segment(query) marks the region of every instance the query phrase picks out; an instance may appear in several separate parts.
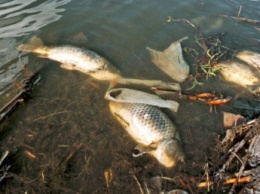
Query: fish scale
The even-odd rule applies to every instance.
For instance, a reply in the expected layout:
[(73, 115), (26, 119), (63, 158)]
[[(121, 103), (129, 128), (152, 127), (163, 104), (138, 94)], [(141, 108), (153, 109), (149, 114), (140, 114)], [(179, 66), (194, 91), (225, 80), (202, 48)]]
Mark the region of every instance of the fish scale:
[(176, 135), (176, 127), (172, 122), (161, 110), (156, 107), (144, 104), (128, 103), (118, 103), (110, 102), (114, 104), (111, 106), (116, 106), (119, 111), (117, 114), (124, 118), (125, 122), (129, 123), (130, 121), (135, 127), (135, 129), (129, 129), (128, 132), (135, 137), (134, 138), (140, 140), (137, 142), (145, 145), (149, 145), (168, 138), (175, 138), (179, 139), (179, 137), (175, 137)]
[(50, 48), (50, 50), (48, 54), (48, 58), (55, 60), (58, 58), (62, 63), (77, 64), (78, 67), (84, 69), (86, 72), (96, 70), (100, 68), (103, 68), (103, 66), (109, 63), (107, 60), (93, 52), (89, 50), (85, 50), (80, 48), (69, 46), (64, 46), (60, 47)]

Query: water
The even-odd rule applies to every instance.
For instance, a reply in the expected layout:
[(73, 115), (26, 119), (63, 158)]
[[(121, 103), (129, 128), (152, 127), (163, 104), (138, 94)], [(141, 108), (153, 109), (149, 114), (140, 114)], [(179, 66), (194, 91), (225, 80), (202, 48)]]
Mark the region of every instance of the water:
[[(178, 126), (182, 136), (187, 156), (186, 163), (173, 170), (168, 170), (161, 167), (151, 157), (145, 156), (139, 159), (132, 158), (131, 151), (135, 144), (110, 115), (107, 104), (103, 97), (108, 86), (108, 83), (91, 80), (88, 75), (61, 69), (57, 62), (50, 61), (44, 67), (41, 72), (42, 77), (41, 84), (34, 93), (34, 98), (17, 110), (8, 123), (7, 132), (2, 135), (2, 150), (7, 149), (19, 156), (16, 169), (18, 176), (7, 183), (6, 190), (16, 192), (14, 184), (25, 185), (19, 191), (27, 192), (46, 193), (50, 191), (73, 193), (131, 193), (140, 192), (134, 176), (142, 183), (149, 177), (158, 175), (162, 176), (175, 177), (182, 171), (188, 171), (190, 175), (198, 176), (205, 162), (207, 147), (214, 146), (216, 136), (223, 133), (221, 117), (221, 111), (226, 108), (219, 109), (215, 112), (209, 113), (209, 108), (203, 104), (193, 102), (181, 101), (179, 112), (170, 116)], [(66, 44), (78, 46), (95, 51), (113, 63), (122, 73), (126, 77), (145, 79), (160, 79), (166, 81), (173, 81), (155, 67), (152, 63), (146, 46), (159, 50), (164, 50), (173, 42), (185, 36), (190, 38), (181, 44), (185, 47), (199, 48), (195, 41), (196, 30), (185, 22), (167, 22), (170, 16), (173, 20), (186, 19), (199, 27), (204, 36), (209, 36), (224, 32), (226, 44), (233, 50), (242, 50), (246, 49), (259, 52), (259, 25), (234, 20), (228, 16), (236, 16), (241, 5), (243, 7), (240, 16), (252, 19), (260, 19), (260, 6), (259, 1), (192, 1), (169, 1), (159, 2), (145, 0), (141, 2), (132, 0), (124, 1), (111, 0), (107, 1), (81, 1), (59, 0), (52, 1), (32, 0), (15, 0), (11, 1), (2, 1), (0, 5), (0, 97), (2, 106), (15, 95), (17, 91), (15, 84), (26, 76), (23, 70), (24, 64), (30, 72), (40, 67), (42, 60), (31, 54), (20, 54), (14, 47), (25, 42), (31, 37), (36, 35), (42, 39), (46, 45), (62, 45)], [(225, 86), (212, 79), (212, 85), (199, 87), (199, 91), (213, 90), (232, 96), (241, 89), (225, 89)], [(113, 179), (108, 188), (103, 173), (109, 169), (113, 171)], [(168, 190), (181, 186), (165, 181), (162, 188)], [(195, 60), (185, 54), (186, 59), (191, 67)], [(29, 151), (35, 155), (36, 159), (29, 158), (25, 151)], [(191, 83), (184, 83), (185, 88)]]

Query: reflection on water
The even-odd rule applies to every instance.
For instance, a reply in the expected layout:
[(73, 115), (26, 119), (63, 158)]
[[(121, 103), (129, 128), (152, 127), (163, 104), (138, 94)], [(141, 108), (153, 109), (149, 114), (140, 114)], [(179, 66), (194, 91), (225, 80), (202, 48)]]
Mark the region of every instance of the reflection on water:
[(13, 0), (8, 2), (0, 4), (0, 38), (9, 37), (16, 37), (28, 34), (35, 31), (39, 30), (40, 28), (60, 19), (62, 17), (58, 13), (65, 11), (65, 9), (59, 7), (66, 4), (72, 0), (58, 0), (48, 1), (26, 0)]
[(22, 69), (21, 61), (24, 65), (28, 64), (28, 57), (20, 57), (20, 61), (18, 58), (18, 51), (15, 49), (16, 43), (15, 39), (11, 38), (7, 38), (9, 39), (0, 39), (0, 81), (1, 79), (0, 86), (0, 94), (3, 94), (10, 86), (12, 87), (11, 83), (14, 81), (16, 76), (18, 76)]
[(0, 81), (1, 79), (0, 88), (0, 94), (4, 93), (8, 88), (17, 75), (21, 72), (22, 67), (21, 62), (25, 66), (28, 62), (28, 57), (23, 58), (22, 62), (18, 60), (18, 52), (16, 49), (17, 43), (15, 37), (19, 37), (35, 32), (41, 28), (47, 25), (60, 19), (61, 17), (60, 13), (65, 11), (65, 9), (60, 7), (70, 2), (72, 0), (55, 0), (51, 1), (33, 0), (14, 0), (10, 1), (5, 1), (0, 3)]

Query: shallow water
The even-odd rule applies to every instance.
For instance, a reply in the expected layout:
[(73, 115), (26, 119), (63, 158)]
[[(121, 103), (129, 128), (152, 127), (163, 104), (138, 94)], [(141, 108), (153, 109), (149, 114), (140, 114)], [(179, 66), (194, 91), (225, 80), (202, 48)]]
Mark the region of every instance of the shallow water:
[[(88, 75), (77, 72), (68, 71), (60, 68), (58, 62), (48, 61), (41, 70), (42, 82), (35, 91), (32, 99), (13, 114), (7, 125), (7, 130), (2, 137), (2, 150), (7, 149), (14, 153), (18, 153), (19, 169), (18, 175), (13, 182), (7, 183), (7, 189), (12, 190), (15, 184), (24, 184), (20, 191), (49, 192), (47, 191), (94, 193), (110, 193), (139, 192), (134, 176), (142, 182), (146, 178), (159, 175), (173, 177), (181, 172), (188, 172), (192, 175), (198, 176), (204, 164), (208, 148), (214, 146), (216, 136), (223, 134), (221, 110), (232, 111), (228, 106), (217, 108), (217, 113), (213, 112), (209, 113), (209, 107), (199, 103), (180, 100), (180, 108), (177, 114), (169, 113), (169, 115), (178, 126), (187, 156), (186, 163), (173, 170), (167, 170), (161, 167), (152, 157), (132, 158), (131, 151), (135, 144), (110, 115), (107, 104), (103, 97), (109, 83), (89, 79)], [(159, 79), (165, 81), (172, 81), (169, 77), (155, 67), (152, 63), (146, 46), (159, 50), (164, 50), (173, 42), (185, 36), (190, 38), (182, 43), (182, 47), (190, 47), (202, 51), (195, 42), (196, 30), (185, 22), (167, 22), (170, 16), (173, 20), (186, 19), (195, 24), (206, 37), (220, 33), (225, 33), (224, 43), (230, 48), (237, 51), (246, 49), (259, 52), (259, 25), (234, 20), (228, 16), (236, 16), (241, 5), (243, 7), (240, 16), (252, 19), (259, 19), (260, 9), (259, 1), (224, 1), (220, 3), (216, 1), (168, 1), (160, 2), (144, 0), (140, 2), (132, 0), (124, 1), (81, 1), (59, 0), (52, 1), (34, 0), (29, 1), (21, 0), (2, 1), (0, 5), (0, 97), (2, 106), (17, 93), (14, 83), (18, 82), (26, 76), (23, 70), (23, 64), (30, 71), (34, 71), (41, 66), (43, 60), (31, 54), (21, 54), (14, 48), (18, 45), (25, 42), (34, 35), (40, 37), (46, 45), (62, 45), (66, 44), (78, 46), (95, 51), (107, 59), (118, 68), (125, 77), (144, 79)], [(232, 97), (243, 90), (213, 77), (209, 83), (197, 88), (198, 91), (215, 91)], [(113, 177), (110, 187), (106, 186), (104, 172), (108, 169), (112, 169)], [(162, 188), (168, 190), (179, 186), (165, 181)], [(191, 68), (195, 61), (184, 52), (184, 56)], [(32, 159), (23, 153), (28, 150), (36, 155), (36, 159)], [(182, 87), (190, 87), (191, 83), (184, 83)], [(72, 157), (66, 160), (70, 153), (75, 153)]]

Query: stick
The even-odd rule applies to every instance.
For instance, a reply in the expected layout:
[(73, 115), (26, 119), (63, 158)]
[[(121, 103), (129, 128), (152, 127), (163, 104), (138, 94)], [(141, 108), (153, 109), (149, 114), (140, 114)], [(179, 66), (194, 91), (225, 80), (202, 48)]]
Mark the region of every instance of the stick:
[(140, 193), (143, 194), (144, 194), (143, 190), (138, 180), (134, 174), (133, 176), (137, 183), (140, 190)]
[(242, 6), (240, 6), (237, 16), (238, 17), (239, 17), (242, 9)]
[(6, 117), (12, 113), (19, 103), (20, 102), (24, 100), (25, 100), (29, 93), (29, 92), (32, 88), (36, 81), (39, 81), (35, 78), (37, 78), (41, 69), (38, 70), (27, 78), (23, 80), (21, 82), (23, 86), (20, 92), (5, 105), (0, 111), (0, 123), (3, 122)]
[[(233, 178), (225, 180), (224, 184), (232, 184), (236, 182), (237, 180), (237, 183), (241, 183), (248, 182), (252, 181), (252, 178), (250, 176), (247, 176), (243, 177), (239, 178), (241, 179), (235, 178)], [(205, 181), (207, 182), (202, 182), (198, 184), (198, 187), (208, 187), (209, 184), (210, 186), (214, 184), (215, 183), (211, 181), (209, 182)]]
[(0, 161), (0, 167), (2, 163), (7, 156), (8, 156), (9, 152), (10, 151), (5, 151), (5, 152), (1, 158)]
[(83, 143), (80, 143), (80, 144), (76, 146), (76, 148), (67, 155), (66, 158), (61, 161), (58, 166), (60, 166), (65, 163), (72, 158), (75, 153), (83, 146)]
[(11, 166), (9, 164), (4, 170), (4, 174), (0, 177), (0, 181), (1, 183), (3, 179), (4, 179), (7, 174), (7, 172)]
[(256, 24), (260, 24), (260, 22), (258, 20), (254, 20), (242, 17), (237, 17), (231, 16), (232, 19), (236, 19), (237, 20), (246, 22)]
[(11, 106), (12, 107), (16, 102), (17, 100), (18, 102), (21, 97), (22, 99), (22, 95), (27, 91), (23, 90), (21, 91), (13, 98), (0, 110), (0, 114), (2, 114), (7, 110), (9, 110), (7, 109)]
[(164, 82), (160, 80), (147, 80), (135, 79), (123, 78), (119, 80), (117, 80), (115, 81), (121, 84), (130, 84), (143, 85), (151, 87), (154, 86), (158, 86), (162, 87), (171, 86), (177, 88), (175, 89), (179, 89), (180, 87), (178, 83), (170, 83)]
[(246, 22), (255, 24), (259, 24), (260, 22), (259, 20), (254, 20), (242, 17), (238, 17), (225, 15), (221, 15), (222, 17), (231, 18), (237, 20)]

